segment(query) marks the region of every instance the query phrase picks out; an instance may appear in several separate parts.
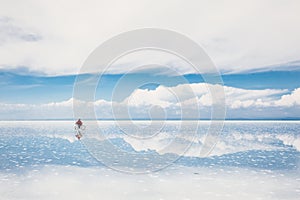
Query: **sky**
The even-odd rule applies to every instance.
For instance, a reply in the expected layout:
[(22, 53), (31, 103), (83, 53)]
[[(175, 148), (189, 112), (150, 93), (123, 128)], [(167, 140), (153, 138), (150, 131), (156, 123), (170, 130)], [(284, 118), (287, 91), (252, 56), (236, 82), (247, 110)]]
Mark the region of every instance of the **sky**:
[[(200, 45), (211, 59), (220, 73), (224, 84), (226, 114), (226, 118), (251, 119), (275, 118), (280, 119), (300, 118), (300, 25), (300, 1), (279, 1), (275, 0), (251, 1), (173, 1), (169, 0), (161, 1), (85, 1), (67, 0), (62, 2), (29, 0), (23, 1), (9, 0), (0, 0), (0, 119), (44, 119), (73, 118), (72, 104), (74, 100), (73, 93), (74, 82), (79, 75), (81, 67), (93, 50), (101, 44), (114, 36), (127, 31), (151, 27), (172, 30), (185, 35)], [(96, 89), (93, 103), (97, 117), (106, 119), (115, 117), (110, 105), (127, 113), (119, 113), (121, 117), (128, 117), (128, 113), (134, 118), (180, 118), (180, 111), (183, 106), (193, 119), (194, 100), (199, 104), (201, 118), (209, 118), (211, 114), (212, 101), (208, 87), (219, 87), (215, 85), (206, 84), (201, 76), (195, 73), (189, 65), (161, 52), (133, 53), (115, 63), (111, 71), (102, 76)], [(150, 62), (170, 67), (166, 70), (147, 68)], [(143, 70), (128, 73), (132, 66), (143, 65)], [(177, 75), (171, 74), (172, 70), (179, 71)], [(191, 87), (194, 95), (188, 94)]]

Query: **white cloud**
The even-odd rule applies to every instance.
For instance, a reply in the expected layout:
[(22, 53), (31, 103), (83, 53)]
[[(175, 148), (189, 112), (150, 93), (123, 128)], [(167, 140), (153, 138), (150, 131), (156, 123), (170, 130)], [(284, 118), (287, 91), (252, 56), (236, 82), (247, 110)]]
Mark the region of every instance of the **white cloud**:
[(229, 107), (233, 109), (243, 108), (254, 107), (263, 107), (274, 106), (275, 103), (277, 98), (278, 98), (277, 95), (281, 95), (286, 93), (289, 91), (287, 90), (270, 89), (258, 90), (249, 90), (237, 88), (229, 87), (225, 87), (226, 99), (228, 107)]
[[(76, 73), (91, 51), (104, 41), (119, 33), (137, 28), (150, 27), (164, 28), (174, 30), (184, 34), (202, 45), (221, 70), (228, 72), (234, 72), (265, 68), (265, 67), (295, 61), (299, 61), (288, 65), (299, 65), (300, 41), (299, 37), (300, 33), (299, 1), (228, 1), (224, 2), (204, 1), (168, 1), (158, 2), (138, 0), (130, 1), (100, 1), (92, 0), (88, 1), (70, 0), (60, 2), (31, 0), (25, 1), (12, 0), (8, 1), (1, 0), (0, 12), (2, 16), (0, 22), (1, 31), (0, 38), (0, 68), (7, 69), (23, 66), (29, 67), (29, 71), (36, 71), (48, 74), (61, 74)], [(183, 73), (190, 70), (180, 68)]]
[(288, 107), (299, 106), (300, 104), (300, 88), (295, 89), (291, 94), (284, 95), (277, 101), (275, 103), (276, 106), (284, 106)]
[[(112, 102), (100, 99), (94, 102), (85, 102), (73, 99), (61, 102), (55, 102), (44, 104), (10, 104), (0, 103), (0, 119), (7, 119), (62, 118), (73, 118), (73, 103), (76, 103), (79, 113), (85, 116), (90, 116), (95, 112), (90, 108), (94, 107), (98, 118), (115, 118), (113, 117), (124, 118), (130, 116), (134, 118), (147, 118), (151, 117), (158, 118), (176, 118), (181, 117), (182, 113), (186, 113), (182, 116), (192, 118), (198, 116), (200, 110), (201, 117), (208, 118), (210, 115), (210, 111), (212, 103), (210, 92), (207, 88), (222, 87), (219, 85), (207, 85), (204, 83), (196, 83), (192, 84), (183, 84), (172, 87), (160, 86), (153, 90), (147, 90), (137, 89), (128, 97), (121, 102)], [(249, 117), (253, 118), (258, 117), (299, 117), (300, 105), (300, 87), (291, 92), (284, 89), (249, 90), (245, 89), (224, 86), (226, 98), (227, 117)], [(199, 110), (197, 110), (197, 101), (199, 106)]]

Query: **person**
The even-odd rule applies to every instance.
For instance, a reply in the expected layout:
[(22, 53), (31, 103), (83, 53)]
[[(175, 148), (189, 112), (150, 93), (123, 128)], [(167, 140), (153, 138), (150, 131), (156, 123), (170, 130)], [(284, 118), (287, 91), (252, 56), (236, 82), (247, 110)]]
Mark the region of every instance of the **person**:
[(83, 124), (81, 120), (79, 118), (75, 124), (78, 126), (79, 130), (80, 128)]
[(79, 130), (83, 124), (81, 120), (79, 118), (75, 124), (76, 124), (78, 128), (77, 133), (77, 134), (75, 135), (78, 139), (79, 141), (82, 136), (81, 131)]

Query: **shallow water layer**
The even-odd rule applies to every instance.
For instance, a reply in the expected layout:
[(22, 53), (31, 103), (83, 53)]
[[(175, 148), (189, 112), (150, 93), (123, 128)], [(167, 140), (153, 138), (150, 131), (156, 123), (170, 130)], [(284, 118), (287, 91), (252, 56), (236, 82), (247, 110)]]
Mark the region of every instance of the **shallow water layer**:
[(34, 170), (25, 170), (21, 173), (16, 174), (4, 172), (0, 173), (0, 189), (1, 199), (83, 199), (213, 199), (273, 199), (298, 199), (300, 192), (299, 184), (300, 180), (299, 172), (275, 171), (235, 168), (212, 168), (176, 166), (159, 172), (140, 175), (126, 174), (117, 172), (107, 168), (88, 168), (69, 166), (54, 166), (50, 165)]
[[(203, 145), (209, 125), (207, 121), (199, 122), (197, 130), (195, 127), (196, 120), (183, 123), (178, 121), (156, 122), (152, 123), (141, 121), (131, 123), (125, 121), (118, 123), (110, 121), (99, 121), (99, 127), (92, 127), (87, 124), (83, 140), (79, 142), (74, 136), (73, 121), (1, 121), (0, 126), (0, 199), (132, 199), (268, 199), (298, 199), (300, 195), (300, 154), (299, 150), (300, 132), (300, 122), (294, 121), (226, 121), (223, 130), (219, 135), (215, 149), (206, 157), (202, 157), (199, 153)], [(95, 144), (92, 150), (84, 140), (90, 140)], [(98, 157), (94, 158), (93, 151), (103, 152)], [(136, 174), (136, 172), (148, 172), (145, 174)], [(114, 151), (111, 147), (117, 147), (117, 151)], [(159, 169), (155, 173), (152, 169)]]

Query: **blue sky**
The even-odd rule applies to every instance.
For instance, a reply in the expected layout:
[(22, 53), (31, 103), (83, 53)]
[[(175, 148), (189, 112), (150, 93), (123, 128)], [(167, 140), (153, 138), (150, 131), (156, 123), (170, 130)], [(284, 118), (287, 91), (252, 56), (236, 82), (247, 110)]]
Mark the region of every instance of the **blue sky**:
[[(274, 118), (279, 119), (299, 117), (299, 103), (297, 97), (290, 95), (300, 87), (300, 71), (295, 70), (293, 71), (270, 71), (235, 74), (223, 74), (222, 78), (224, 82), (225, 90), (228, 93), (227, 118), (239, 118), (264, 119)], [(73, 85), (77, 75), (48, 76), (34, 75), (15, 72), (2, 71), (0, 74), (1, 79), (0, 88), (1, 95), (0, 100), (3, 112), (0, 117), (4, 119), (68, 118), (72, 118), (72, 109)], [(109, 112), (109, 106), (108, 102), (117, 102), (121, 104), (128, 98), (134, 96), (136, 98), (145, 99), (142, 103), (138, 100), (137, 104), (130, 108), (134, 118), (145, 118), (149, 117), (146, 112), (149, 108), (148, 102), (153, 102), (153, 106), (162, 106), (168, 114), (168, 118), (175, 118), (179, 117), (170, 108), (170, 106), (165, 107), (165, 98), (162, 92), (155, 92), (161, 90), (161, 85), (165, 89), (170, 89), (177, 91), (175, 88), (186, 85), (195, 85), (196, 90), (203, 89), (203, 85), (196, 85), (204, 83), (203, 79), (200, 75), (194, 74), (184, 75), (184, 78), (176, 76), (170, 76), (140, 73), (141, 74), (127, 74), (121, 84), (118, 82), (125, 74), (104, 75), (102, 76), (95, 93), (95, 101), (105, 101), (104, 104), (97, 107), (99, 118), (113, 118)], [(202, 102), (201, 106), (204, 108), (201, 112), (202, 118), (209, 118), (209, 108)], [(286, 94), (295, 101), (290, 104), (290, 100), (281, 101)], [(256, 99), (262, 99), (265, 104), (273, 104), (271, 105), (262, 105)], [(198, 94), (200, 103), (205, 93)], [(115, 96), (111, 100), (113, 92)], [(114, 91), (116, 86), (119, 90)], [(140, 94), (141, 90), (146, 92)], [(149, 91), (154, 91), (151, 95)], [(249, 106), (248, 101), (252, 101)], [(6, 110), (6, 107), (11, 109)]]
[[(33, 75), (16, 72), (18, 71), (10, 72), (1, 71), (0, 74), (1, 81), (0, 82), (1, 87), (0, 90), (1, 95), (0, 98), (0, 102), (5, 103), (29, 103), (38, 104), (52, 102), (60, 102), (72, 98), (73, 92), (73, 85), (77, 75), (49, 76)], [(276, 71), (254, 72), (239, 74), (223, 74), (222, 78), (225, 86), (246, 89), (286, 89), (290, 92), (300, 87), (300, 71), (297, 70), (293, 71)], [(135, 88), (150, 89), (155, 89), (159, 84), (170, 87), (184, 83), (180, 77), (155, 75), (149, 74), (131, 74), (126, 76), (126, 84), (122, 85), (123, 93), (118, 95), (117, 98), (120, 101), (129, 96)], [(110, 100), (112, 92), (118, 81), (124, 75), (120, 74), (113, 75), (106, 75), (102, 76), (101, 81), (98, 86), (96, 95), (96, 99)], [(195, 74), (183, 75), (189, 83), (204, 83), (203, 78), (199, 75)], [(146, 81), (154, 82), (158, 84), (148, 84), (139, 88), (139, 84)]]
[[(118, 34), (139, 28), (152, 27), (176, 31), (188, 37), (199, 44), (213, 61), (222, 76), (226, 98), (227, 118), (300, 118), (300, 55), (300, 25), (299, 7), (300, 1), (284, 1), (260, 0), (239, 1), (231, 0), (226, 2), (193, 0), (186, 2), (178, 0), (166, 0), (160, 3), (146, 0), (133, 0), (129, 3), (124, 1), (117, 2), (92, 0), (88, 2), (68, 0), (61, 2), (59, 7), (55, 2), (34, 0), (22, 1), (13, 0), (9, 1), (1, 1), (0, 16), (0, 119), (59, 118), (72, 118), (73, 85), (82, 65), (93, 50), (105, 41)], [(160, 114), (158, 107), (163, 109), (169, 118), (177, 118), (178, 105), (170, 92), (174, 89), (182, 100), (182, 104), (188, 105), (189, 113), (194, 110), (186, 90), (193, 88), (196, 92), (196, 98), (201, 108), (201, 113), (204, 118), (210, 115), (209, 91), (205, 91), (203, 80), (199, 75), (192, 74), (186, 66), (176, 60), (156, 54), (144, 54), (133, 54), (114, 65), (123, 67), (114, 69), (113, 73), (104, 75), (95, 92), (96, 111), (99, 118), (110, 118), (112, 113), (108, 108), (112, 102), (121, 111), (127, 104), (134, 116), (147, 118), (151, 109)], [(176, 76), (166, 73), (157, 73), (151, 69), (124, 75), (130, 65), (146, 65), (150, 61), (166, 65), (179, 71), (181, 75)], [(115, 85), (119, 91), (114, 92)], [(110, 101), (113, 93), (114, 100)]]

